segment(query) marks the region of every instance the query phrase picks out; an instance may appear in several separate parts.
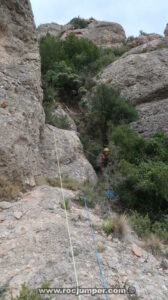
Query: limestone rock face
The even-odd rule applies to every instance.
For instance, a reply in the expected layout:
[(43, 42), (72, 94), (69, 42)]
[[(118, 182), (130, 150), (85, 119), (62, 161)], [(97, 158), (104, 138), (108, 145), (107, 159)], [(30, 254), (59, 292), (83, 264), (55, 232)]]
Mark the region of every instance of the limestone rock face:
[(168, 38), (166, 37), (164, 38), (162, 38), (156, 39), (147, 43), (145, 43), (136, 47), (131, 49), (125, 53), (124, 53), (122, 57), (124, 58), (125, 57), (132, 54), (138, 54), (145, 53), (160, 49), (167, 48), (168, 48)]
[[(0, 283), (2, 299), (7, 300), (11, 299), (9, 293), (11, 288), (14, 298), (18, 293), (22, 283), (26, 282), (29, 287), (36, 288), (40, 288), (44, 281), (50, 282), (51, 288), (58, 287), (75, 287), (76, 285), (72, 259), (67, 229), (61, 189), (46, 186), (42, 186), (25, 195), (19, 202), (11, 204), (10, 208), (0, 210), (0, 259), (1, 281)], [(168, 270), (161, 269), (161, 262), (149, 253), (143, 250), (134, 233), (128, 232), (125, 240), (120, 240), (109, 236), (109, 239), (103, 232), (95, 231), (95, 236), (98, 248), (103, 249), (103, 253), (99, 253), (100, 258), (107, 287), (118, 286), (123, 287), (126, 281), (128, 286), (134, 286), (139, 297), (144, 300), (148, 299), (151, 300), (160, 299), (166, 300), (168, 291)], [(78, 193), (63, 189), (65, 199), (71, 202), (71, 208), (68, 212), (68, 218), (72, 243), (74, 249), (76, 266), (80, 286), (92, 288), (99, 287), (103, 287), (97, 262), (96, 255), (86, 211), (73, 202), (79, 198)], [(90, 214), (92, 221), (97, 227), (101, 226), (103, 220), (90, 209)], [(65, 299), (76, 300), (76, 295), (57, 295), (51, 299), (61, 300)], [(139, 258), (134, 255), (132, 251), (132, 244), (136, 243), (142, 254)], [(128, 300), (127, 295), (122, 295), (119, 298), (115, 295), (114, 299), (121, 299)], [(96, 294), (94, 298), (96, 300), (104, 299), (104, 297)], [(86, 299), (93, 299), (92, 295), (87, 295)], [(3, 287), (6, 287), (7, 291), (2, 294)]]
[(55, 117), (59, 118), (57, 119), (61, 118), (65, 118), (67, 121), (69, 125), (71, 131), (72, 129), (73, 131), (77, 132), (77, 127), (74, 120), (73, 119), (61, 106), (58, 106), (57, 109), (56, 109), (52, 112), (52, 116)]
[[(168, 49), (158, 49), (153, 51), (138, 53), (136, 48), (129, 52), (106, 68), (100, 76), (99, 83), (106, 83), (112, 86), (118, 87), (121, 91), (121, 93), (125, 98), (136, 106), (140, 113), (140, 119), (136, 126), (138, 126), (137, 131), (141, 132), (145, 131), (145, 135), (149, 135), (156, 129), (160, 127), (167, 132), (168, 126), (167, 120), (168, 100)], [(145, 129), (142, 127), (147, 126)]]
[(48, 33), (54, 36), (55, 37), (59, 37), (61, 33), (62, 29), (63, 31), (63, 26), (56, 23), (50, 23), (46, 24), (43, 24), (39, 26), (38, 27), (38, 39), (40, 39), (42, 37), (46, 36), (47, 34)]
[[(29, 0), (20, 1), (18, 0), (0, 0), (0, 94), (0, 174), (8, 178), (20, 181), (25, 184), (29, 184), (34, 185), (34, 176), (50, 175), (51, 171), (45, 168), (55, 167), (55, 175), (58, 171), (56, 165), (52, 166), (52, 162), (49, 155), (44, 158), (43, 154), (45, 147), (45, 134), (49, 133), (45, 129), (45, 118), (42, 106), (41, 72), (40, 67), (40, 59), (36, 33), (31, 7)], [(90, 170), (89, 174), (95, 179), (95, 173), (89, 163), (87, 162), (82, 154), (82, 147), (78, 139), (80, 151), (80, 158), (84, 160), (83, 166)], [(58, 132), (59, 138), (62, 142), (62, 146), (66, 148), (68, 154), (68, 150), (66, 144), (62, 141), (66, 140), (64, 131)], [(78, 178), (87, 178), (87, 170), (82, 169), (78, 169)], [(71, 152), (75, 151), (73, 139), (74, 135), (69, 134), (71, 146)], [(75, 160), (77, 153), (70, 157)], [(71, 177), (70, 168), (68, 176)], [(66, 165), (67, 174), (68, 172), (68, 166)], [(50, 147), (50, 141), (47, 146)], [(79, 163), (76, 164), (80, 167)]]
[(154, 33), (149, 33), (151, 34), (142, 34), (137, 37), (133, 37), (128, 40), (128, 45), (131, 47), (137, 47), (144, 44), (157, 40), (162, 38), (162, 36), (158, 34)]
[(122, 26), (116, 23), (110, 22), (99, 21), (92, 19), (88, 21), (88, 27), (81, 29), (74, 29), (74, 27), (70, 24), (68, 24), (64, 26), (60, 26), (60, 28), (58, 24), (45, 24), (38, 27), (38, 33), (39, 39), (41, 36), (45, 36), (47, 32), (57, 37), (59, 36), (60, 38), (64, 40), (69, 34), (73, 32), (76, 36), (81, 37), (87, 38), (99, 46), (107, 48), (108, 47), (114, 46), (118, 46), (122, 45), (126, 38), (125, 32)]

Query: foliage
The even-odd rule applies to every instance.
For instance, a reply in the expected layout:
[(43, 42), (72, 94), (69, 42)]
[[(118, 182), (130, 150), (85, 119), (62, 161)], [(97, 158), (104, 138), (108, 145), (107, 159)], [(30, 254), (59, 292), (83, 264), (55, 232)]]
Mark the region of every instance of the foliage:
[(157, 219), (166, 209), (168, 201), (168, 184), (167, 186), (168, 178), (168, 148), (167, 146), (168, 140), (160, 129), (148, 140), (135, 134), (131, 128), (127, 125), (122, 125), (113, 130), (111, 136), (111, 140), (114, 142), (118, 149), (120, 160), (120, 171), (121, 179), (117, 187), (118, 192), (123, 206), (130, 209), (135, 209), (143, 213), (148, 213), (151, 218), (154, 214)]
[(157, 256), (161, 254), (162, 250), (162, 244), (160, 238), (159, 238), (152, 233), (151, 233), (147, 239), (146, 240), (145, 244), (145, 248), (149, 251), (155, 256)]
[(151, 234), (152, 234), (162, 240), (163, 242), (168, 243), (168, 215), (162, 215), (162, 216), (159, 220), (155, 221), (152, 221), (148, 214), (145, 215), (141, 213), (141, 214), (136, 211), (133, 211), (129, 219), (130, 224), (134, 229), (140, 237), (145, 238), (149, 238)]
[[(15, 299), (11, 294), (11, 300), (28, 300), (26, 299), (33, 300), (43, 300), (44, 298), (44, 297), (43, 297), (38, 293), (38, 289), (32, 289), (28, 288), (26, 284), (24, 284), (26, 283), (22, 284), (22, 286), (19, 296), (18, 295)], [(49, 288), (49, 285), (45, 283), (42, 286), (42, 288)], [(47, 300), (51, 300), (51, 297), (46, 297), (45, 295), (45, 298)]]
[(136, 212), (132, 213), (131, 217), (129, 218), (130, 224), (134, 229), (140, 237), (145, 237), (149, 236), (149, 235), (151, 231), (151, 221), (147, 213), (145, 216), (144, 216), (135, 211)]
[(168, 197), (168, 184), (167, 186), (168, 178), (168, 165), (161, 162), (154, 161), (144, 162), (139, 163), (139, 165), (134, 165), (127, 162), (123, 160), (121, 166), (121, 173), (123, 177), (122, 181), (118, 185), (117, 190), (120, 196), (121, 202), (124, 206), (128, 208), (135, 209), (144, 213), (147, 212), (152, 216), (154, 214), (158, 216), (167, 209)]
[(152, 226), (152, 229), (153, 233), (165, 242), (168, 243), (168, 215), (162, 215), (162, 218), (161, 216), (160, 221), (155, 221)]
[[(71, 104), (78, 102), (86, 91), (93, 87), (93, 81), (91, 77), (97, 74), (101, 69), (120, 57), (124, 52), (128, 50), (128, 46), (124, 46), (120, 48), (104, 49), (99, 48), (91, 41), (85, 38), (78, 38), (74, 33), (68, 35), (64, 41), (57, 39), (49, 34), (45, 37), (41, 38), (40, 43), (41, 64), (44, 95), (44, 102), (52, 102), (59, 95), (60, 100)], [(91, 86), (88, 85), (92, 82)]]
[[(54, 91), (56, 91), (59, 96), (61, 100), (61, 101), (71, 103), (71, 104), (76, 101), (80, 100), (79, 88), (80, 89), (82, 85), (82, 81), (80, 77), (77, 74), (73, 73), (73, 72), (72, 68), (67, 66), (65, 62), (61, 62), (59, 63), (55, 63), (52, 70), (47, 71), (47, 72), (43, 77), (44, 98), (44, 102), (47, 101), (53, 101), (52, 96), (54, 97)], [(51, 91), (52, 93), (49, 92)]]
[(102, 228), (103, 230), (107, 235), (108, 236), (112, 233), (114, 232), (115, 226), (115, 225), (112, 218), (107, 218), (109, 219), (105, 219), (102, 224)]
[(107, 86), (103, 84), (99, 85), (101, 86), (98, 86), (94, 94), (91, 99), (91, 107), (89, 117), (90, 121), (90, 125), (95, 128), (99, 131), (100, 138), (103, 143), (107, 143), (107, 136), (106, 136), (110, 122), (115, 125), (117, 125), (123, 122), (124, 122), (128, 123), (137, 119), (137, 113), (135, 109), (132, 105), (128, 103), (120, 96), (119, 91), (113, 88)]
[(70, 21), (70, 25), (71, 23), (73, 25), (75, 29), (80, 29), (88, 27), (88, 21), (82, 18), (80, 18), (79, 16), (74, 18)]
[(62, 129), (70, 130), (71, 129), (69, 120), (68, 119), (66, 115), (62, 115), (58, 116), (53, 114), (52, 111), (52, 107), (51, 107), (48, 105), (44, 105), (44, 107), (46, 118), (46, 123), (56, 127)]
[(146, 146), (146, 142), (143, 138), (139, 136), (131, 129), (129, 125), (124, 124), (117, 127), (118, 128), (113, 128), (112, 132), (110, 132), (110, 138), (115, 144), (118, 148), (120, 159), (124, 159), (129, 162), (135, 164), (139, 163), (142, 159), (142, 156), (144, 160), (144, 150)]
[(92, 70), (92, 64), (100, 57), (99, 48), (91, 41), (85, 38), (78, 39), (73, 33), (68, 35), (68, 37), (63, 41), (55, 38), (48, 34), (48, 35), (40, 40), (40, 50), (42, 66), (42, 75), (46, 74), (48, 70), (53, 70), (54, 64), (57, 63), (65, 62), (67, 66), (72, 68), (73, 72), (80, 73)]
[(140, 30), (139, 33), (139, 35), (142, 35), (147, 36), (149, 34), (147, 33), (142, 30)]

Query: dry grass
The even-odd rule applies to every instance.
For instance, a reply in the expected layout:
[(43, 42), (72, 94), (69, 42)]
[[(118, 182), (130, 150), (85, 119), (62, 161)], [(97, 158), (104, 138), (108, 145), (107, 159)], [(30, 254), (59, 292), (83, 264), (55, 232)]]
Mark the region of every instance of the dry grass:
[(161, 241), (156, 235), (152, 234), (145, 240), (145, 246), (144, 246), (146, 250), (150, 251), (154, 256), (158, 256), (161, 255), (162, 251), (162, 243)]
[(17, 183), (10, 182), (9, 180), (3, 177), (0, 177), (0, 201), (11, 201), (16, 200), (19, 195), (21, 191), (21, 186)]
[(97, 249), (99, 253), (103, 253), (104, 252), (106, 248), (104, 244), (98, 244), (97, 247)]
[(115, 219), (114, 224), (115, 224), (114, 227), (114, 232), (115, 236), (122, 239), (125, 238), (126, 235), (128, 231), (129, 227), (128, 223), (128, 219), (126, 215), (123, 214), (121, 215)]

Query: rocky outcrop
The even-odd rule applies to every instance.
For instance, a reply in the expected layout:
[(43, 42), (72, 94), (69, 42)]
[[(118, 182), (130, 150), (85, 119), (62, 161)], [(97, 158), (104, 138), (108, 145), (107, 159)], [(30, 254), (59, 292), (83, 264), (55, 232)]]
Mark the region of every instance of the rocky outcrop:
[[(108, 66), (102, 73), (99, 80), (99, 83), (103, 82), (109, 84), (109, 85), (118, 87), (121, 91), (121, 93), (127, 100), (136, 105), (139, 112), (140, 119), (136, 126), (138, 132), (145, 132), (145, 135), (151, 135), (155, 129), (160, 127), (167, 132), (168, 126), (167, 116), (168, 104), (168, 49), (164, 48), (149, 52), (135, 53), (136, 49), (132, 50), (123, 57)], [(131, 51), (135, 51), (133, 55)], [(142, 105), (143, 103), (147, 104)]]
[(57, 109), (53, 110), (52, 114), (53, 118), (58, 118), (58, 120), (61, 119), (59, 120), (63, 119), (62, 120), (64, 119), (67, 123), (69, 125), (69, 129), (74, 131), (77, 132), (77, 127), (74, 120), (73, 119), (61, 106), (58, 106)]
[[(36, 33), (31, 7), (29, 0), (22, 1), (14, 0), (1, 0), (0, 19), (0, 174), (12, 180), (19, 181), (25, 184), (35, 185), (35, 176), (50, 176), (50, 174), (57, 176), (58, 170), (54, 157), (49, 154), (54, 151), (53, 135), (54, 131), (59, 140), (59, 146), (61, 154), (66, 151), (66, 159), (62, 159), (61, 164), (66, 163), (66, 174), (76, 176), (80, 179), (95, 178), (95, 174), (91, 166), (82, 154), (82, 147), (77, 137), (72, 133), (68, 132), (68, 139), (66, 131), (59, 131), (53, 127), (50, 131), (45, 127), (45, 118), (42, 106), (41, 72), (40, 67), (40, 59)], [(71, 165), (78, 166), (78, 169), (71, 174)], [(46, 147), (50, 149), (50, 153), (46, 153)], [(48, 138), (47, 147), (44, 141)], [(69, 144), (68, 151), (67, 149), (66, 140)], [(79, 159), (83, 160), (79, 165)], [(68, 157), (68, 152), (70, 155), (68, 163)], [(50, 138), (46, 137), (48, 133)], [(77, 153), (78, 149), (80, 153)]]
[(125, 53), (124, 53), (122, 57), (125, 57), (132, 54), (138, 54), (145, 53), (160, 49), (167, 48), (168, 48), (168, 38), (166, 37), (167, 38), (162, 38), (151, 41), (147, 43), (141, 45), (137, 47), (131, 49)]
[(127, 45), (131, 47), (132, 48), (137, 47), (144, 44), (157, 40), (162, 38), (162, 36), (158, 34), (154, 33), (149, 33), (151, 34), (142, 34), (137, 37), (128, 37), (127, 41)]
[[(17, 295), (22, 283), (26, 282), (29, 287), (38, 288), (46, 281), (50, 283), (50, 288), (69, 287), (76, 287), (75, 278), (66, 222), (61, 190), (58, 188), (43, 186), (35, 189), (30, 193), (24, 195), (22, 199), (18, 202), (5, 206), (5, 202), (0, 204), (0, 261), (1, 279), (0, 286), (2, 300), (9, 300), (9, 294), (10, 288), (13, 292), (13, 296)], [(135, 234), (130, 231), (127, 232), (124, 241), (111, 236), (107, 237), (100, 228), (103, 220), (91, 210), (90, 215), (95, 229), (95, 237), (98, 248), (101, 252), (99, 254), (103, 269), (105, 279), (108, 288), (113, 286), (126, 287), (132, 286), (136, 289), (137, 293), (136, 297), (143, 299), (155, 300), (157, 295), (157, 300), (166, 300), (168, 291), (168, 269), (162, 267), (161, 262), (143, 249)], [(74, 248), (76, 267), (78, 275), (79, 285), (88, 288), (103, 288), (102, 284), (93, 241), (89, 223), (87, 213), (84, 209), (77, 205), (78, 193), (67, 190), (64, 190), (64, 197), (69, 201), (71, 209), (68, 212), (68, 217), (72, 242)], [(66, 299), (72, 300), (77, 299), (75, 295), (57, 295), (51, 299), (61, 300)], [(139, 246), (141, 257), (136, 257), (132, 250), (135, 243)], [(111, 294), (110, 299), (118, 299), (126, 300), (131, 299), (126, 295), (116, 296), (113, 298)], [(94, 300), (104, 299), (103, 295), (95, 295)], [(93, 296), (87, 295), (86, 299), (92, 299)], [(164, 265), (166, 267), (166, 259)]]
[(164, 31), (164, 34), (167, 38), (168, 36), (168, 24), (167, 22), (166, 27)]
[(73, 32), (76, 36), (80, 37), (87, 38), (93, 42), (97, 45), (105, 48), (113, 46), (121, 46), (124, 42), (126, 38), (125, 32), (122, 26), (116, 23), (110, 22), (108, 22), (98, 21), (94, 19), (90, 19), (89, 21), (88, 19), (88, 25), (86, 28), (80, 29), (75, 29), (72, 24), (68, 24), (64, 26), (60, 26), (57, 24), (53, 24), (55, 23), (41, 25), (38, 27), (38, 31), (39, 39), (41, 36), (45, 36), (47, 32), (57, 37), (59, 37), (64, 40), (69, 34)]
[(38, 27), (38, 39), (39, 39), (47, 35), (48, 33), (57, 38), (60, 37), (61, 31), (63, 30), (63, 26), (56, 23), (50, 23), (46, 24), (43, 24), (39, 26)]

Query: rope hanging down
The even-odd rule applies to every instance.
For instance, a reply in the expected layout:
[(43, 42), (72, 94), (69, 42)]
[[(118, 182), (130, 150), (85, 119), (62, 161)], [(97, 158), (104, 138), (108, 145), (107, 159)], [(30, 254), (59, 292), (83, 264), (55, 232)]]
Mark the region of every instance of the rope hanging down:
[(84, 196), (84, 202), (86, 210), (88, 215), (88, 219), (90, 224), (91, 231), (94, 244), (96, 252), (97, 261), (99, 268), (100, 274), (104, 288), (106, 291), (106, 300), (109, 300), (109, 297), (107, 293), (107, 288), (104, 276), (102, 267), (98, 252), (96, 242), (95, 235), (92, 222), (90, 215), (89, 210), (87, 206), (86, 196)]
[[(72, 241), (71, 237), (69, 224), (67, 211), (66, 207), (65, 196), (64, 198), (63, 184), (61, 172), (59, 158), (57, 144), (54, 130), (53, 132), (54, 136), (54, 140), (56, 153), (57, 162), (59, 174), (60, 183), (61, 189), (62, 199), (64, 203), (65, 214), (66, 218), (66, 222), (68, 234), (70, 245), (71, 253), (73, 262), (75, 277), (77, 288), (77, 292), (79, 287), (79, 286), (77, 270), (76, 268), (75, 257), (73, 248)], [(79, 300), (81, 300), (81, 296), (78, 292), (78, 296)]]

